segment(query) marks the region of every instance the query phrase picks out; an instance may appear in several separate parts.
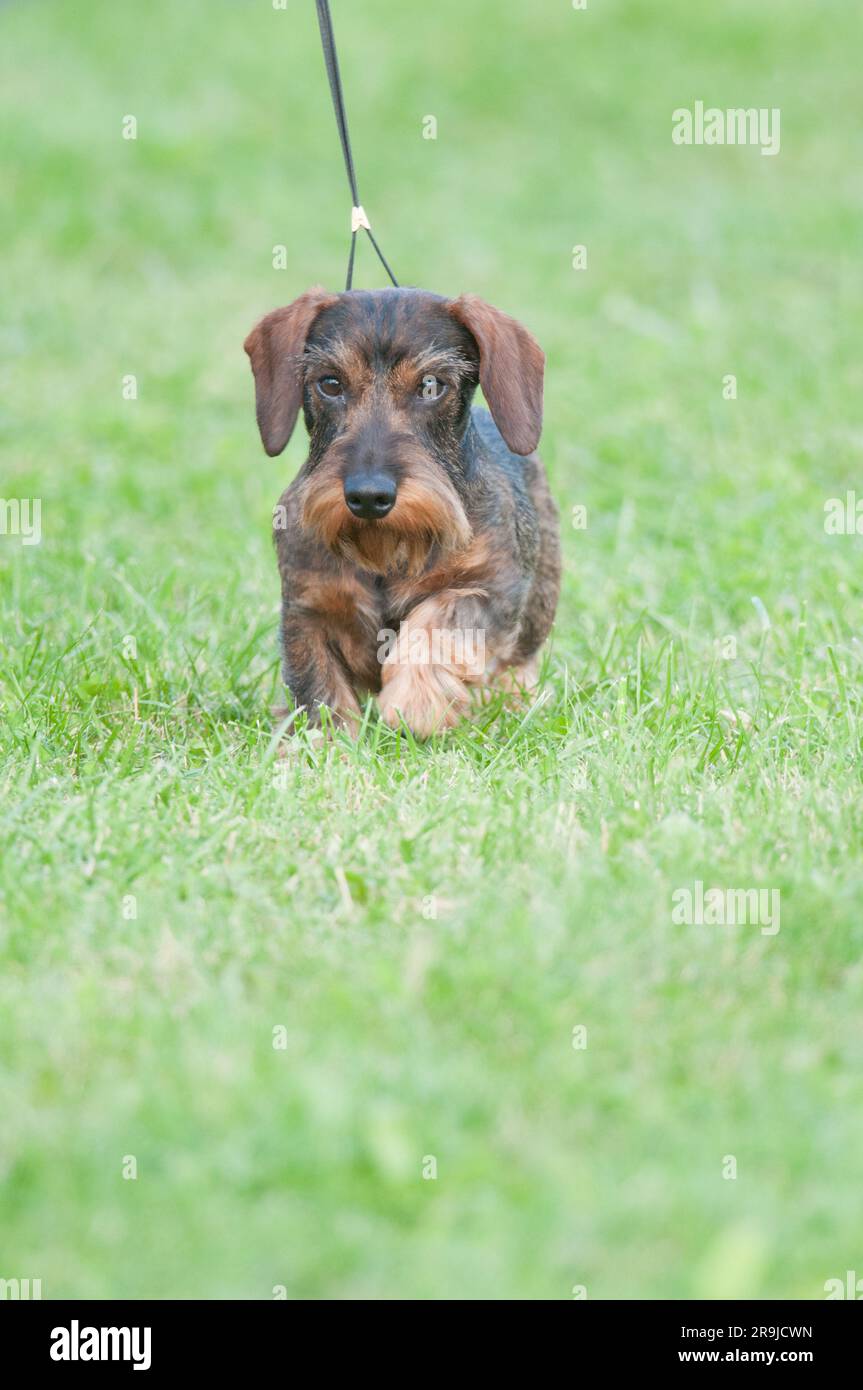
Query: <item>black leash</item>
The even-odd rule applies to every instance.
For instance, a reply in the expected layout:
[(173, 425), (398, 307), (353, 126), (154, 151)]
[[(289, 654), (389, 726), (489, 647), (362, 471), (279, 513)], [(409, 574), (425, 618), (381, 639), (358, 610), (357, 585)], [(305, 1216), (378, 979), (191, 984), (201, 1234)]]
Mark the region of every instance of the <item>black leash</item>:
[(351, 220), (351, 240), (345, 290), (351, 290), (355, 256), (357, 232), (361, 227), (365, 229), (374, 248), (392, 284), (398, 288), (398, 284), (375, 238), (364, 210), (360, 202), (344, 104), (340, 74), (328, 0), (316, 0), (317, 13), (326, 66), (345, 164), (353, 202)]

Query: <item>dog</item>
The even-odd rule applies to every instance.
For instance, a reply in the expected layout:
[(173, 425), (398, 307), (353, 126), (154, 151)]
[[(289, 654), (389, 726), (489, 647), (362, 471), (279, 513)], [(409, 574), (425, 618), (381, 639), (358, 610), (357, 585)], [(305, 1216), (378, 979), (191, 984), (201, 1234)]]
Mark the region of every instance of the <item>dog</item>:
[[(335, 724), (357, 731), (361, 699), (374, 693), (384, 722), (424, 738), (453, 727), (471, 710), (476, 692), (531, 690), (537, 679), (539, 654), (553, 624), (560, 587), (559, 519), (537, 450), (541, 430), (544, 353), (523, 325), (472, 294), (450, 299), (425, 291), (399, 288), (331, 293), (317, 286), (262, 318), (244, 341), (254, 377), (258, 426), (266, 453), (273, 457), (285, 450), (301, 406), (310, 441), (308, 458), (274, 510), (274, 536), (281, 579), (283, 675), (288, 690), (314, 726), (327, 708)], [(490, 411), (471, 404), (479, 384)]]

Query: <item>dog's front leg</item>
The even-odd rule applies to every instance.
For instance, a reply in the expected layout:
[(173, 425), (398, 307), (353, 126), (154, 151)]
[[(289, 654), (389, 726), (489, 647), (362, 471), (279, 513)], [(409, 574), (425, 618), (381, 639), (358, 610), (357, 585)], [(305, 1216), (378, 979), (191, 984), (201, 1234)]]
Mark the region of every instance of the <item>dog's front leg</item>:
[(454, 726), (468, 711), (471, 701), (469, 686), (481, 683), (488, 659), (486, 645), (491, 636), (488, 626), (488, 611), (483, 590), (450, 588), (420, 602), (402, 622), (394, 645), (381, 667), (382, 689), (377, 701), (384, 721), (395, 728), (403, 721), (416, 736), (423, 738)]
[(355, 732), (360, 722), (360, 708), (341, 649), (320, 616), (297, 607), (289, 607), (284, 611), (282, 628), (284, 680), (297, 705), (306, 709), (310, 724), (318, 728), (321, 723), (321, 705), (331, 710), (335, 724)]

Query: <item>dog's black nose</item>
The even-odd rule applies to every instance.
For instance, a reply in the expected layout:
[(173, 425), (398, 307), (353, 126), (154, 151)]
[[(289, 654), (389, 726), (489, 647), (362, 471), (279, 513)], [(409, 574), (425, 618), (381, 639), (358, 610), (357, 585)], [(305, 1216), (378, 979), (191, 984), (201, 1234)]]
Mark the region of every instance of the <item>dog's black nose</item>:
[(362, 474), (349, 477), (344, 481), (344, 495), (347, 506), (354, 516), (366, 520), (381, 519), (391, 511), (396, 501), (397, 488), (394, 480), (383, 474)]

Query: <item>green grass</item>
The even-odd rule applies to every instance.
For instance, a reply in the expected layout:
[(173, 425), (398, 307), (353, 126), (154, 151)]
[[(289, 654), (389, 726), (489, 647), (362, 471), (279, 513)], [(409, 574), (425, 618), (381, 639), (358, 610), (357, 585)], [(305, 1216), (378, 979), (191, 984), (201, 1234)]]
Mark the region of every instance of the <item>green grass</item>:
[[(268, 530), (271, 507), (303, 457), (300, 435), (275, 465), (260, 450), (242, 339), (257, 316), (318, 280), (339, 288), (346, 258), (348, 202), (311, 3), (61, 4), (7, 4), (0, 17), (4, 139), (1, 495), (42, 498), (42, 544), (0, 536), (3, 866), (0, 872), (0, 1277), (42, 1278), (45, 1297), (213, 1297), (442, 1298), (589, 1298), (823, 1297), (824, 1280), (863, 1270), (862, 1057), (861, 538), (824, 534), (824, 501), (862, 485), (860, 163), (852, 136), (862, 27), (845, 3), (598, 3), (334, 3), (362, 198), (399, 277), (448, 294), (474, 290), (529, 323), (549, 353), (544, 454), (564, 519), (565, 581), (544, 693), (525, 714), (497, 712), (450, 738), (416, 746), (371, 721), (360, 743), (295, 741), (278, 759), (267, 710), (277, 699), (277, 579)], [(782, 153), (672, 145), (671, 111), (695, 102), (782, 108)], [(673, 924), (671, 894), (694, 883), (781, 890), (781, 932)], [(357, 283), (380, 283), (364, 244)], [(124, 115), (138, 117), (138, 141), (120, 138)], [(272, 269), (273, 245), (288, 247), (288, 271)], [(438, 116), (438, 140), (421, 139), (425, 115)], [(584, 243), (589, 267), (572, 270), (572, 246)], [(568, 524), (575, 505), (588, 507), (586, 530)], [(125, 375), (138, 377), (138, 400), (122, 399)]]

